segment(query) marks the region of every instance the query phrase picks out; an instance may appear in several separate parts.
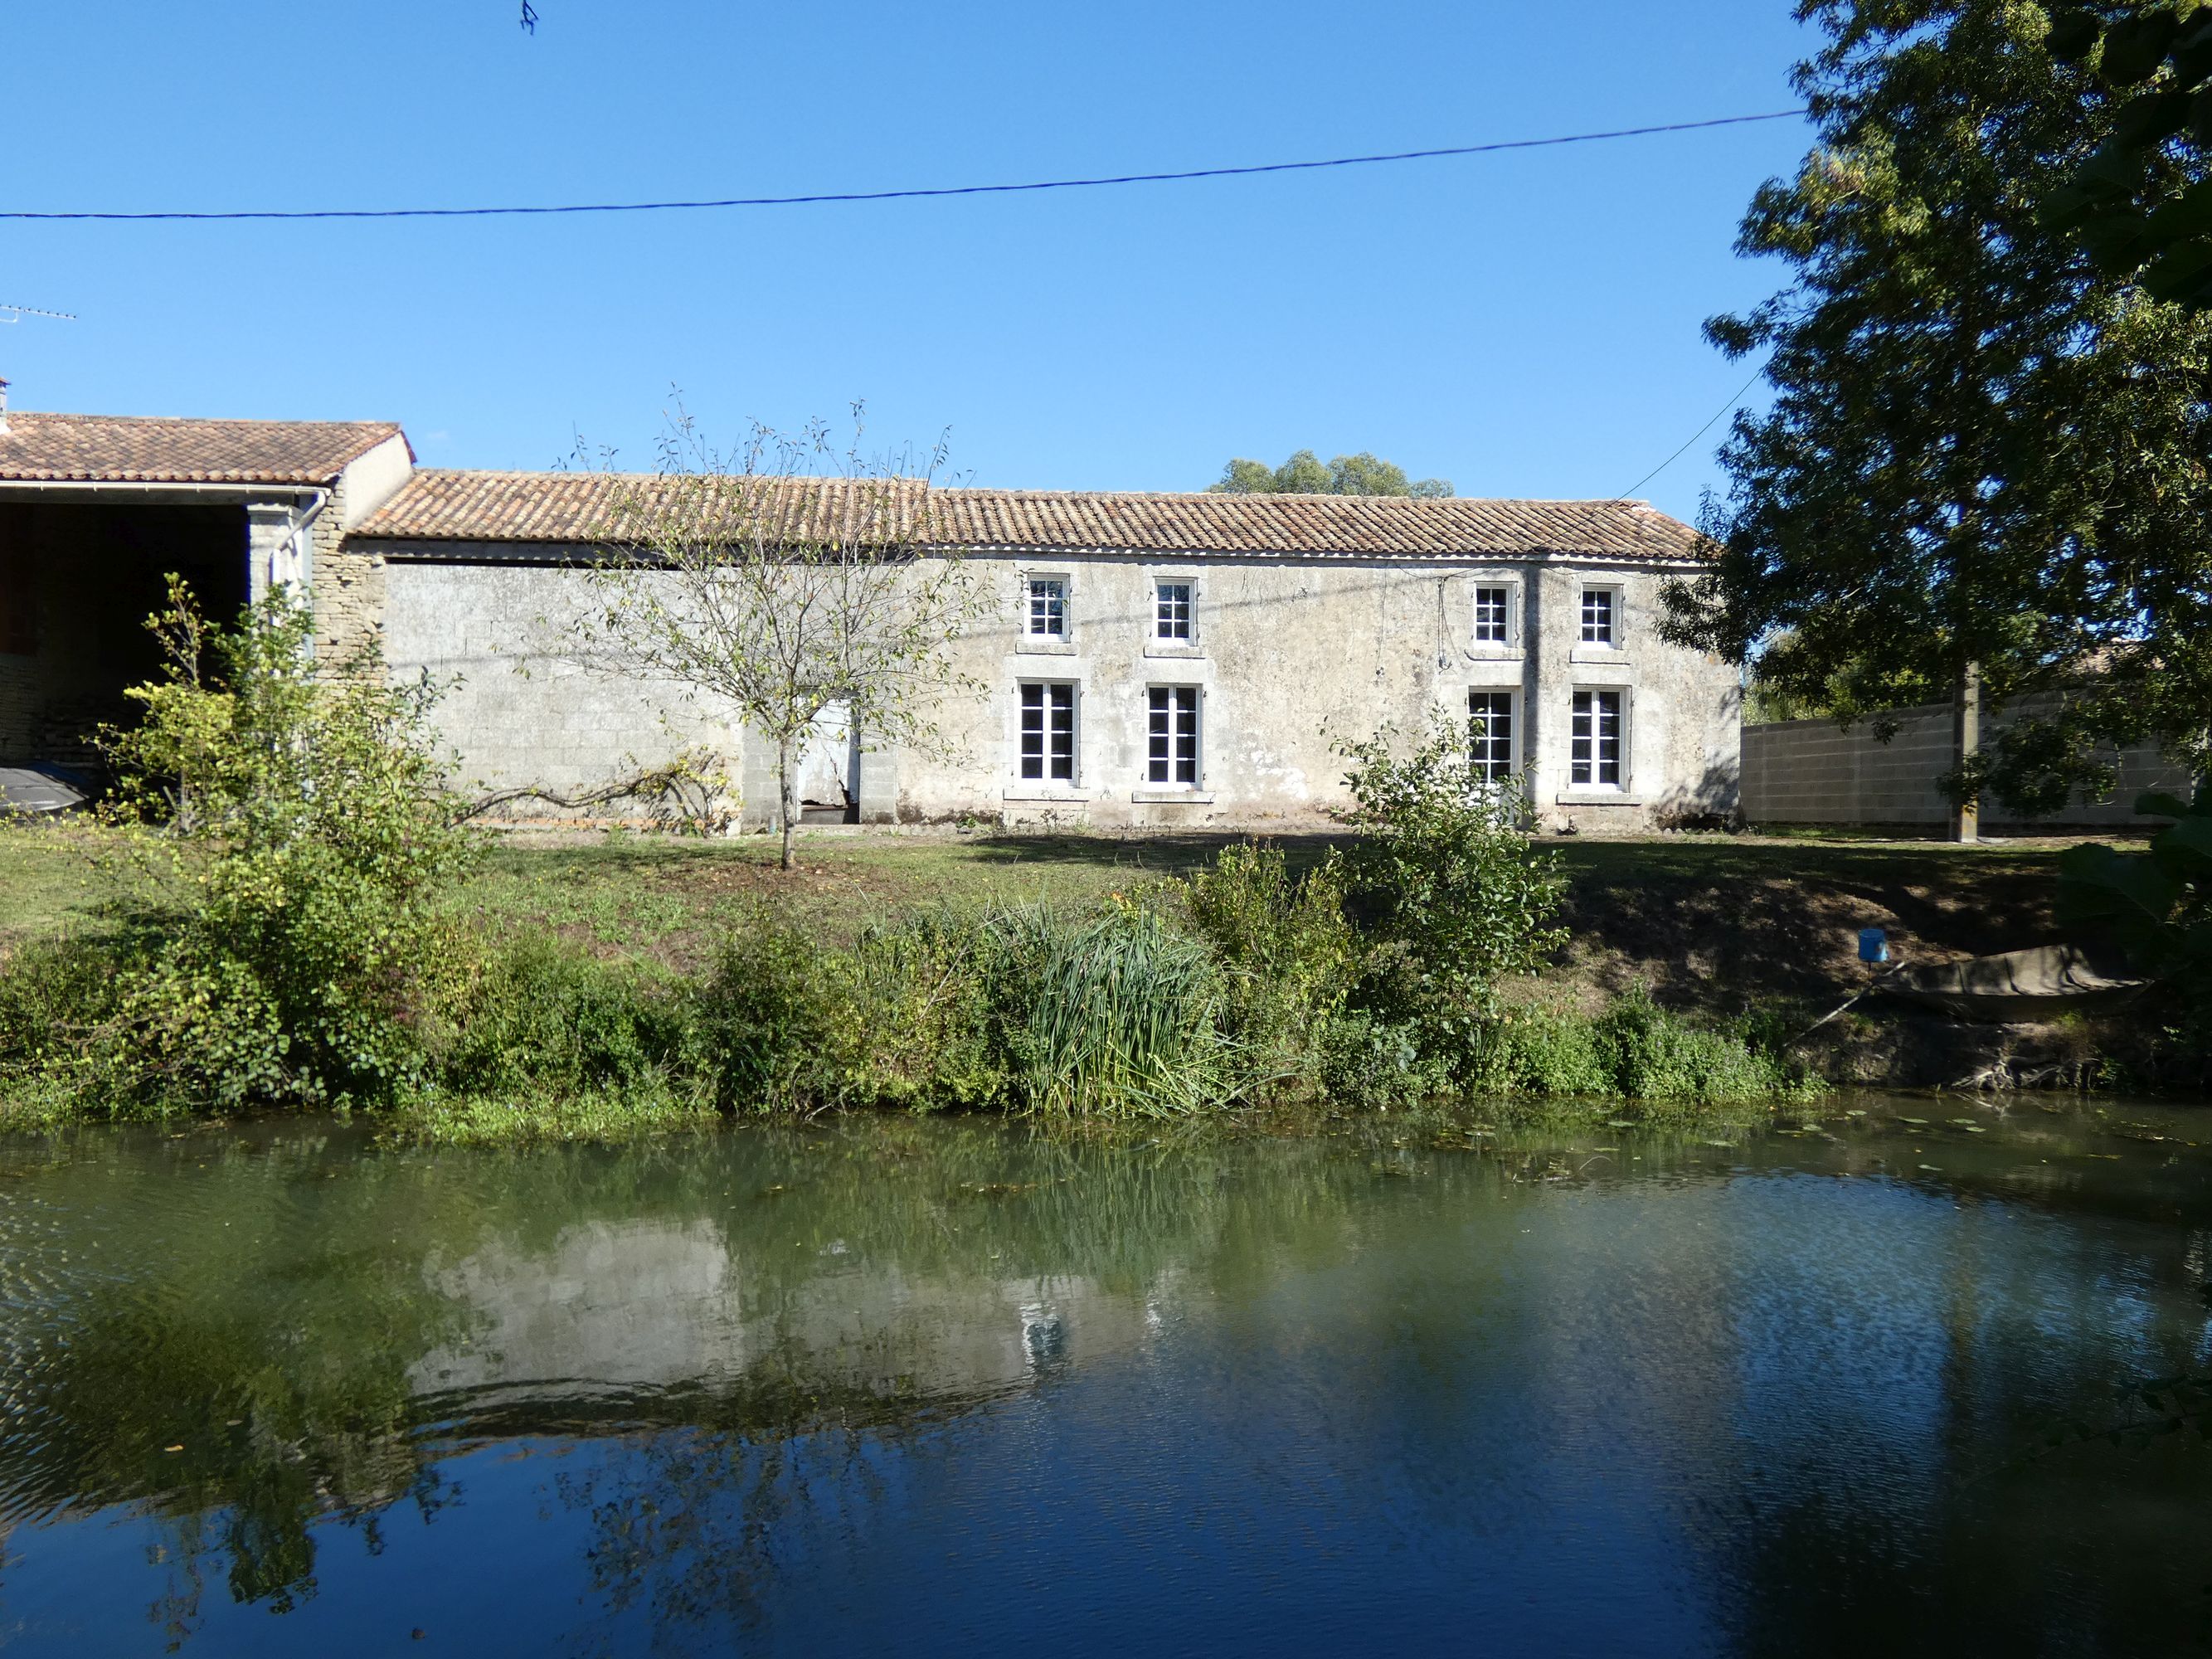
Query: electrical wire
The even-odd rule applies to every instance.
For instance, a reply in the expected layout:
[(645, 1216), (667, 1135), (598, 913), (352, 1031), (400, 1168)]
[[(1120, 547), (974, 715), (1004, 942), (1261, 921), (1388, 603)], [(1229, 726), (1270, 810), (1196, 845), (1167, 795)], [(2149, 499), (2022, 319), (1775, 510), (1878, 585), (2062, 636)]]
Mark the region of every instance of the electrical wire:
[(1239, 177), (1437, 159), (1655, 136), (1791, 118), (1809, 112), (1802, 108), (1541, 138), (1306, 161), (1014, 183), (711, 199), (555, 204), (373, 209), (110, 211), (0, 210), (0, 221), (133, 222), (422, 219), (632, 213), (859, 203), (1029, 192)]
[(1739, 406), (1766, 368), (1763, 363), (1742, 386), (1730, 400), (1712, 416), (1675, 451), (1627, 489), (1618, 492), (1613, 500), (1627, 500), (1670, 466), (1699, 441), (1712, 426)]

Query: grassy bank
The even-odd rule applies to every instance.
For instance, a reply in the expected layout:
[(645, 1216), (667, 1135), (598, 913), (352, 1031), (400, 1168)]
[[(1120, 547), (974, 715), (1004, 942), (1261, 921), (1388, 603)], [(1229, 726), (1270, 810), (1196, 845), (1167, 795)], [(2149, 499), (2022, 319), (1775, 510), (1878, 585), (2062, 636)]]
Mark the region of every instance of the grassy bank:
[[(1506, 984), (1504, 1006), (1450, 1039), (1448, 1055), (1407, 1023), (1351, 1007), (1343, 994), (1358, 945), (1350, 933), (1261, 948), (1242, 933), (1232, 945), (1191, 923), (1189, 878), (1211, 871), (1229, 840), (831, 833), (804, 838), (799, 869), (779, 872), (766, 843), (592, 835), (503, 839), (447, 899), (450, 921), (481, 952), (464, 1014), (435, 1037), (436, 1065), (383, 1112), (394, 1132), (452, 1144), (607, 1138), (697, 1127), (737, 1111), (945, 1108), (1138, 1117), (1322, 1102), (1400, 1104), (1445, 1091), (1534, 1101), (1627, 1096), (1676, 1108), (1802, 1096), (1806, 1080), (1760, 1049), (1756, 1026), (1720, 998), (1654, 1002), (1617, 948), (1582, 930), (1554, 975)], [(98, 939), (104, 923), (84, 872), (102, 832), (49, 824), (0, 832), (0, 937), (15, 968)], [(1626, 879), (1632, 847), (1567, 848), (1569, 913), (1604, 913), (1600, 895)], [(6, 1116), (24, 1126), (80, 1109), (99, 1079), (49, 1073), (10, 1087)], [(1335, 844), (1316, 838), (1286, 847), (1282, 890), (1232, 900), (1269, 914), (1294, 908), (1302, 874), (1324, 868)], [(1740, 887), (1742, 874), (1690, 860), (1675, 883)], [(1320, 953), (1300, 979), (1296, 952)]]
[[(1937, 843), (1682, 835), (1632, 841), (1564, 840), (1552, 844), (1566, 880), (1564, 917), (1572, 936), (1552, 983), (1599, 1000), (1641, 982), (1662, 1006), (1723, 1015), (1760, 1000), (1819, 997), (1856, 981), (1856, 930), (1885, 927), (1898, 956), (1932, 961), (2007, 949), (2051, 937), (2057, 846), (2042, 841), (1955, 848)], [(508, 933), (544, 927), (597, 956), (643, 958), (684, 969), (704, 963), (720, 936), (767, 898), (823, 939), (848, 944), (864, 927), (933, 909), (1039, 902), (1087, 909), (1158, 878), (1185, 875), (1209, 863), (1234, 836), (1119, 837), (866, 831), (802, 832), (799, 869), (780, 873), (766, 837), (720, 841), (592, 834), (520, 835), (500, 839), (456, 901), (483, 926)], [(0, 947), (93, 924), (97, 890), (86, 874), (85, 856), (98, 831), (27, 823), (0, 828)], [(1280, 842), (1293, 868), (1310, 868), (1342, 838), (1289, 837)]]

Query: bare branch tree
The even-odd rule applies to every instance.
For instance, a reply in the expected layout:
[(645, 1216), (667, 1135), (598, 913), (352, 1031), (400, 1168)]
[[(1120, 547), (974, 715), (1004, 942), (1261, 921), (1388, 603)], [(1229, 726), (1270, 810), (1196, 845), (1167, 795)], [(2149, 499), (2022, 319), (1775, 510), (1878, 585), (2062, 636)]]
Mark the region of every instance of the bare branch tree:
[(585, 601), (558, 629), (555, 653), (596, 671), (664, 682), (732, 707), (775, 752), (782, 867), (790, 867), (802, 750), (823, 714), (838, 708), (866, 747), (936, 745), (936, 710), (945, 696), (982, 690), (955, 669), (945, 647), (981, 610), (981, 592), (957, 552), (930, 536), (930, 485), (945, 461), (942, 442), (919, 465), (908, 452), (872, 459), (861, 449), (862, 406), (854, 404), (853, 440), (841, 448), (821, 422), (789, 434), (757, 423), (735, 453), (715, 450), (679, 404), (659, 442), (652, 475), (619, 474), (606, 456), (583, 460), (600, 478), (601, 501)]

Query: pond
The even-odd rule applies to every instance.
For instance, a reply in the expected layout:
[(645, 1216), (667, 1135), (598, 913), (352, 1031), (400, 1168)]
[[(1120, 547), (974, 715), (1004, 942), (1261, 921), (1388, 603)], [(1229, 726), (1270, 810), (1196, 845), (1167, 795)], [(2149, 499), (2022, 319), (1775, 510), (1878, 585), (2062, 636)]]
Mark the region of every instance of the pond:
[(100, 1132), (0, 1143), (0, 1647), (12, 1653), (951, 1653), (1012, 1644), (1065, 1653), (2164, 1653), (2203, 1649), (2212, 1634), (2212, 1449), (2190, 1433), (2045, 1446), (2053, 1425), (2118, 1422), (2130, 1381), (2211, 1370), (2212, 1109), (1923, 1098), (1844, 1100), (1751, 1129), (1510, 1131), (1472, 1115), (1328, 1122), (1305, 1134), (1104, 1142), (987, 1121), (843, 1120), (612, 1148), (487, 1152), (386, 1151), (335, 1123)]

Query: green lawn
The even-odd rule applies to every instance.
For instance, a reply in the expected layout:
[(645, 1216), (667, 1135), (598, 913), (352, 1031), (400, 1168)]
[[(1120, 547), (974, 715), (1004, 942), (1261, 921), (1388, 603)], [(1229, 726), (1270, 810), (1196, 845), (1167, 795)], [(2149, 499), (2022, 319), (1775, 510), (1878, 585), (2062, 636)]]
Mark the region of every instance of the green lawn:
[[(1945, 957), (2010, 948), (2049, 939), (2056, 845), (2039, 842), (1960, 848), (1936, 842), (1683, 835), (1632, 841), (1549, 840), (1571, 881), (1567, 921), (1574, 934), (1564, 982), (1596, 994), (1640, 979), (1669, 1002), (1725, 1011), (1755, 998), (1818, 995), (1853, 978), (1856, 929), (1883, 926), (1901, 955)], [(507, 839), (495, 844), (464, 902), (495, 928), (544, 925), (606, 954), (637, 952), (690, 964), (765, 899), (830, 937), (847, 937), (869, 920), (928, 906), (1036, 899), (1083, 906), (1186, 870), (1214, 854), (1225, 836), (1133, 837), (831, 831), (801, 835), (798, 871), (778, 872), (769, 838), (714, 841), (586, 835)], [(88, 878), (98, 832), (54, 824), (0, 825), (0, 944), (91, 923), (96, 889)], [(1285, 842), (1298, 862), (1322, 856), (1327, 839), (1300, 836)]]

